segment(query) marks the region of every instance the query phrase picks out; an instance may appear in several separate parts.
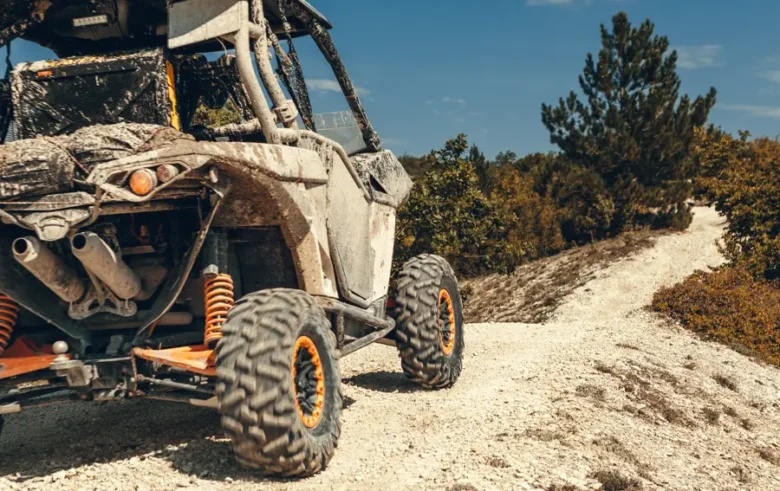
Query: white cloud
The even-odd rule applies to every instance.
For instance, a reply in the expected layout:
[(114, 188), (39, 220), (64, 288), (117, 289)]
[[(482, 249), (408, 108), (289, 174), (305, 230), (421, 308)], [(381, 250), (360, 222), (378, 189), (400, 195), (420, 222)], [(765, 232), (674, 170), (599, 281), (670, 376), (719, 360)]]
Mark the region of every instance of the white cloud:
[(777, 119), (780, 119), (780, 107), (747, 105), (734, 104), (730, 105), (723, 105), (722, 108), (727, 110), (747, 113), (754, 116), (761, 117), (765, 117)]
[[(318, 92), (334, 92), (341, 93), (342, 91), (341, 87), (337, 81), (328, 79), (310, 79), (305, 81), (310, 90)], [(361, 96), (366, 96), (370, 94), (369, 90), (363, 87), (355, 86), (356, 93)]]
[(461, 117), (459, 117), (455, 119), (455, 121), (461, 123), (465, 122), (465, 118)]
[(772, 71), (764, 72), (758, 74), (758, 77), (780, 84), (780, 70), (776, 70)]
[(718, 66), (722, 63), (717, 59), (723, 46), (717, 45), (704, 45), (700, 46), (681, 46), (675, 47), (678, 54), (678, 67), (685, 69), (695, 69)]
[(531, 6), (559, 5), (564, 5), (571, 4), (573, 0), (526, 0), (526, 5)]
[(425, 101), (425, 105), (432, 105), (434, 101), (430, 99), (429, 99)]
[(442, 98), (442, 102), (445, 103), (452, 103), (464, 106), (467, 104), (464, 98), (453, 98), (449, 96), (446, 96)]

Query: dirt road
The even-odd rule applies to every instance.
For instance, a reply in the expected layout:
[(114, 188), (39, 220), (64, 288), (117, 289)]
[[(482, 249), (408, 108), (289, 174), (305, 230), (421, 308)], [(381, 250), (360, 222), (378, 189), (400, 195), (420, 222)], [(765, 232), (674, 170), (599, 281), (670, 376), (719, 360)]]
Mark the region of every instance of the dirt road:
[(300, 482), (266, 481), (236, 467), (220, 434), (218, 416), (207, 410), (143, 401), (115, 404), (82, 404), (35, 410), (9, 418), (0, 442), (0, 489), (156, 490), (343, 489), (532, 489), (571, 484), (570, 489), (597, 489), (601, 484), (590, 475), (609, 469), (638, 480), (645, 489), (737, 489), (780, 490), (780, 370), (760, 365), (729, 349), (702, 341), (644, 310), (658, 286), (674, 283), (692, 272), (721, 262), (715, 243), (724, 223), (712, 210), (699, 208), (690, 231), (660, 237), (655, 245), (603, 270), (565, 299), (547, 324), (484, 324), (468, 326), (464, 374), (454, 389), (438, 392), (422, 392), (404, 380), (393, 348), (375, 346), (342, 361), (346, 400), (340, 449), (325, 473)]

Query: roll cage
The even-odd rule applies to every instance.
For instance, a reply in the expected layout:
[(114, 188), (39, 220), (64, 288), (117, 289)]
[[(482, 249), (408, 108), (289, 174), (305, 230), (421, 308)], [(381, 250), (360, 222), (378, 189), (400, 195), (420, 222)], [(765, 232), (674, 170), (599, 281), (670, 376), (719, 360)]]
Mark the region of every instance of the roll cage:
[[(329, 32), (332, 24), (305, 0), (188, 0), (168, 2), (164, 0), (12, 0), (0, 13), (0, 48), (15, 39), (22, 38), (52, 49), (60, 56), (81, 55), (101, 55), (111, 51), (167, 46), (172, 55), (235, 48), (235, 63), (245, 97), (249, 117), (242, 124), (233, 124), (207, 130), (206, 137), (260, 135), (267, 143), (292, 143), (305, 134), (314, 134), (318, 131), (301, 66), (293, 40), (304, 35), (311, 37), (332, 69), (366, 146), (352, 153), (380, 151), (381, 143), (368, 118)], [(0, 84), (0, 142), (4, 139), (12, 114), (9, 75)], [(271, 64), (271, 50), (276, 60), (276, 68)], [(91, 22), (97, 23), (89, 26), (80, 25)]]

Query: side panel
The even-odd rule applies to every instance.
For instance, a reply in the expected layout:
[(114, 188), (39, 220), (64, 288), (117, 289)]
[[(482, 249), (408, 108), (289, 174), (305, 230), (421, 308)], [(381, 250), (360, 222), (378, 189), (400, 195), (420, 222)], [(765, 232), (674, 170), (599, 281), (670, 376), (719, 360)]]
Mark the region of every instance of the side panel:
[(391, 275), (395, 238), (396, 210), (388, 205), (374, 203), (371, 207), (371, 249), (373, 268), (373, 289), (371, 300), (376, 300), (386, 295)]
[(366, 304), (370, 302), (373, 291), (373, 270), (370, 235), (371, 209), (362, 192), (338, 155), (334, 155), (328, 190), (328, 209), (327, 216), (328, 232), (332, 249), (331, 254), (339, 256), (337, 261), (341, 266), (340, 279), (342, 290), (347, 290), (364, 301)]

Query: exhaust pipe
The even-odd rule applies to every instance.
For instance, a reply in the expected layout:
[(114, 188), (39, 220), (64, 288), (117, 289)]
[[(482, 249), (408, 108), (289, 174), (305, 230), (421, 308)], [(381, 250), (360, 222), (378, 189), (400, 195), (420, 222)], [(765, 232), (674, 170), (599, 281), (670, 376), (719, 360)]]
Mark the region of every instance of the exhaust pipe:
[(63, 263), (61, 259), (35, 237), (17, 238), (12, 245), (13, 255), (17, 262), (25, 268), (64, 301), (71, 303), (76, 302), (84, 296), (85, 286), (74, 271)]
[(128, 300), (134, 298), (141, 292), (142, 286), (140, 278), (116, 254), (98, 235), (92, 232), (86, 232), (75, 235), (71, 240), (73, 254), (81, 261), (85, 268), (99, 279), (118, 297), (123, 300)]

